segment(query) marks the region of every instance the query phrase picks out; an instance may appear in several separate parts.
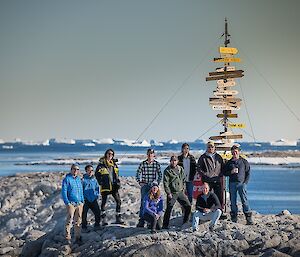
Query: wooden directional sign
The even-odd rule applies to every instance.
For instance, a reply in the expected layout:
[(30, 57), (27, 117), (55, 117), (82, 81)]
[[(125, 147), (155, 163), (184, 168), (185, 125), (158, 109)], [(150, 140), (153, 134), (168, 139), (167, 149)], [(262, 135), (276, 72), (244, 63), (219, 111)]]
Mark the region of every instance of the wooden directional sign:
[(241, 62), (241, 59), (239, 58), (214, 58), (214, 62), (223, 62), (227, 63), (234, 62)]
[(230, 123), (227, 125), (231, 128), (244, 128), (247, 126), (245, 124), (241, 123)]
[(230, 146), (226, 146), (220, 145), (221, 146), (216, 146), (215, 150), (216, 148), (216, 151), (230, 151), (231, 149), (231, 147)]
[(223, 47), (219, 47), (219, 52), (222, 54), (236, 54), (238, 53), (238, 49), (237, 48)]
[[(235, 71), (235, 67), (233, 66), (226, 66), (226, 70), (228, 71)], [(219, 67), (221, 68), (216, 68), (216, 71), (219, 72), (224, 71), (225, 69), (225, 67)]]
[(241, 134), (233, 134), (231, 135), (226, 135), (212, 136), (208, 139), (213, 140), (228, 139), (242, 139), (243, 137), (243, 135)]
[(229, 74), (227, 75), (240, 74), (244, 72), (245, 71), (241, 70), (226, 71), (228, 70), (224, 71), (211, 72), (210, 71), (209, 76), (213, 76), (224, 75)]
[(237, 95), (238, 93), (238, 91), (236, 90), (219, 90), (219, 89), (215, 91), (212, 93), (216, 96), (228, 96)]
[[(238, 118), (238, 114), (230, 114), (232, 113), (226, 115), (228, 119), (229, 118)], [(217, 118), (224, 118), (224, 114), (217, 114)]]
[(234, 105), (236, 106), (224, 105), (213, 105), (212, 108), (214, 110), (220, 110), (218, 111), (223, 110), (240, 110), (240, 106)]
[(240, 73), (234, 73), (232, 74), (225, 74), (220, 76), (216, 76), (206, 77), (206, 81), (218, 80), (222, 79), (225, 80), (223, 79), (234, 78), (239, 78), (244, 76), (244, 74)]
[(227, 98), (219, 97), (221, 98), (217, 97), (210, 97), (209, 100), (209, 102), (215, 102), (230, 103), (235, 103), (240, 102), (243, 100), (240, 98)]
[(231, 79), (227, 79), (226, 82), (222, 79), (221, 80), (217, 80), (218, 87), (228, 87), (235, 86), (236, 84), (235, 80), (232, 78)]

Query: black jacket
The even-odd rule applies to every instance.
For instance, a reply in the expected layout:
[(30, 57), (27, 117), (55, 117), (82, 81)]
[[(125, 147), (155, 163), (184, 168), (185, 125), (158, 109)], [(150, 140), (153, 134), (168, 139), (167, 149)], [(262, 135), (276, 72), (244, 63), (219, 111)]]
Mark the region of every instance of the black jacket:
[[(188, 156), (190, 159), (190, 166), (189, 181), (193, 181), (194, 179), (194, 177), (196, 173), (196, 161), (194, 156), (190, 154), (188, 154)], [(182, 154), (178, 156), (178, 165), (184, 168), (183, 165), (183, 154)]]
[(210, 183), (211, 182), (220, 182), (220, 178), (223, 174), (222, 173), (224, 162), (223, 163), (223, 158), (217, 153), (215, 153), (214, 160), (209, 156), (205, 153), (200, 156), (200, 157), (198, 161), (198, 171), (202, 177), (202, 181)]
[[(229, 176), (229, 182), (236, 182), (245, 183), (247, 184), (250, 178), (250, 166), (247, 160), (241, 157), (239, 159), (235, 160), (231, 159), (225, 164), (224, 169), (224, 174), (225, 176)], [(235, 169), (233, 168), (238, 168), (238, 173), (232, 174), (231, 173), (232, 169)]]
[(205, 208), (213, 210), (213, 211), (217, 209), (221, 209), (221, 205), (218, 198), (215, 193), (214, 193), (210, 191), (207, 196), (207, 200), (205, 201), (203, 197), (203, 194), (201, 194), (197, 197), (196, 206), (196, 210), (203, 212), (204, 207)]

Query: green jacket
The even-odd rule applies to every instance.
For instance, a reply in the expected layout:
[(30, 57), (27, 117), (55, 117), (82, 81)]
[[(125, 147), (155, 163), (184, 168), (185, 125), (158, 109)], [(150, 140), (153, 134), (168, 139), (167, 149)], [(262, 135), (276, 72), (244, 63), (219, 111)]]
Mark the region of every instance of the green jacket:
[[(164, 170), (163, 183), (166, 194), (175, 194), (180, 192), (184, 192), (185, 188), (185, 175), (184, 170), (181, 166), (177, 165), (176, 169), (173, 168), (172, 169), (170, 165)], [(176, 170), (177, 168), (177, 172)]]

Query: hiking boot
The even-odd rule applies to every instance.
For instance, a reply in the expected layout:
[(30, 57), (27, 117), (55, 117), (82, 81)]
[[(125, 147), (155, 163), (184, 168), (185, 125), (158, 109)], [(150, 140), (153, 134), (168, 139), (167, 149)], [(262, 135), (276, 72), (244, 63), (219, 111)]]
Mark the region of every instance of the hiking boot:
[(76, 244), (81, 245), (82, 241), (82, 237), (81, 236), (77, 238), (76, 237), (74, 244)]
[(102, 226), (107, 226), (108, 224), (107, 220), (106, 215), (104, 212), (101, 216), (102, 220)]
[(250, 212), (246, 213), (244, 213), (245, 215), (246, 221), (246, 225), (253, 225), (254, 223), (252, 219), (252, 213)]
[(121, 215), (122, 214), (117, 214), (116, 217), (116, 224), (121, 224), (122, 225), (126, 223), (122, 220)]
[(137, 226), (138, 227), (144, 227), (145, 223), (143, 219), (139, 219)]
[(221, 217), (220, 215), (220, 220), (226, 220), (227, 219), (227, 215), (226, 214), (222, 212)]
[(209, 231), (212, 232), (213, 232), (215, 228), (214, 225), (210, 225), (209, 227)]
[(231, 217), (231, 221), (236, 223), (237, 221), (237, 213), (231, 212), (230, 215)]
[(155, 229), (154, 231), (153, 229), (149, 232), (152, 234), (153, 234), (157, 233)]

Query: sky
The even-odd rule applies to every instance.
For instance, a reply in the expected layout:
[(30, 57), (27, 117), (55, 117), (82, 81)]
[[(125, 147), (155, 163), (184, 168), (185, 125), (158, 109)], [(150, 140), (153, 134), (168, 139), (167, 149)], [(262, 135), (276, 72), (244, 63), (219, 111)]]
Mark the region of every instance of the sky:
[(246, 123), (245, 132), (235, 128), (235, 133), (243, 133), (245, 141), (270, 141), (282, 138), (291, 139), (300, 139), (300, 118), (299, 55), (300, 36), (299, 17), (300, 1), (296, 0), (230, 0), (226, 1), (206, 0), (118, 0), (78, 1), (74, 0), (28, 1), (2, 0), (0, 4), (0, 120), (1, 124), (0, 139), (9, 140), (16, 138), (27, 140), (43, 140), (49, 138), (99, 139), (104, 138), (116, 138), (168, 140), (192, 141), (200, 138), (205, 140), (223, 130), (221, 125), (213, 126), (218, 122), (217, 111), (211, 110), (208, 101), (216, 87), (216, 82), (206, 82), (205, 77), (219, 65), (212, 62), (214, 57), (219, 57), (218, 47), (223, 45), (224, 18), (227, 17), (231, 42), (229, 46), (238, 48), (241, 61), (234, 66), (244, 70), (245, 77), (237, 80), (236, 89), (243, 100), (242, 108), (238, 112), (239, 118), (232, 122)]

